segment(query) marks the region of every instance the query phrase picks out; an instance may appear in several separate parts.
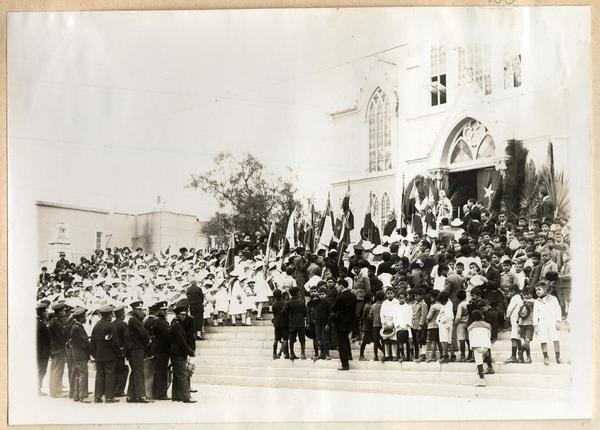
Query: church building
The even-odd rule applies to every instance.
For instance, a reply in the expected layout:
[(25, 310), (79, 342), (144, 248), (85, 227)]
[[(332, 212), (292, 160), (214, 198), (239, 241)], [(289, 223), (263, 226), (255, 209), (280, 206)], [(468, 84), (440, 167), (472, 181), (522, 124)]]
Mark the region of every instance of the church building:
[(574, 73), (568, 73), (569, 67), (581, 61), (582, 50), (565, 51), (560, 49), (555, 34), (537, 29), (544, 39), (516, 38), (512, 41), (496, 37), (488, 39), (456, 38), (406, 43), (392, 52), (370, 57), (355, 88), (348, 91), (349, 98), (331, 116), (335, 139), (335, 151), (343, 167), (332, 185), (332, 204), (337, 215), (349, 183), (352, 208), (357, 226), (352, 233), (352, 238), (357, 239), (369, 204), (374, 222), (381, 230), (390, 215), (400, 213), (403, 190), (417, 175), (433, 179), (437, 187), (457, 196), (453, 216), (458, 216), (457, 209), (471, 197), (487, 205), (494, 190), (490, 188), (490, 176), (496, 174), (504, 175), (507, 161), (506, 146), (511, 139), (522, 141), (535, 163), (545, 163), (551, 142), (557, 166), (566, 167), (568, 145), (580, 136), (570, 116), (586, 83)]

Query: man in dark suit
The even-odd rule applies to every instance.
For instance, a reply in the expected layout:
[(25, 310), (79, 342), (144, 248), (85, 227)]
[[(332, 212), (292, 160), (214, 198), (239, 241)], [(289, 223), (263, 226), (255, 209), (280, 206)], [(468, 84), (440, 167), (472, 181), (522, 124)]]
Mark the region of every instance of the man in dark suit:
[(166, 320), (167, 308), (168, 310), (167, 302), (162, 301), (155, 304), (154, 307), (156, 310), (156, 318), (150, 327), (152, 339), (151, 351), (155, 361), (154, 366), (153, 397), (156, 400), (168, 400), (167, 394), (168, 382), (168, 371), (169, 355), (171, 343), (171, 337), (169, 333), (169, 324)]
[(307, 314), (307, 310), (304, 297), (300, 293), (303, 289), (297, 287), (293, 287), (288, 291), (292, 299), (284, 305), (284, 311), (289, 317), (289, 345), (290, 359), (294, 360), (298, 358), (295, 354), (294, 349), (294, 345), (297, 336), (301, 346), (301, 359), (306, 359), (305, 352), (305, 319)]
[(114, 310), (115, 319), (112, 323), (120, 349), (120, 353), (115, 362), (115, 397), (121, 397), (125, 396), (125, 390), (129, 373), (129, 368), (125, 361), (127, 323), (124, 322), (125, 314), (124, 305), (118, 305)]
[(170, 350), (170, 355), (173, 371), (172, 400), (187, 403), (197, 403), (190, 398), (190, 388), (188, 376), (186, 368), (187, 357), (195, 357), (195, 351), (190, 345), (186, 336), (185, 321), (188, 316), (188, 301), (184, 299), (177, 302), (174, 307), (175, 317), (171, 323), (170, 330), (171, 343)]
[(127, 393), (127, 403), (149, 403), (145, 396), (144, 362), (145, 350), (149, 346), (150, 340), (149, 334), (143, 325), (143, 321), (144, 315), (141, 301), (135, 301), (130, 304), (131, 309), (132, 308), (130, 317), (127, 324), (126, 345), (129, 363), (131, 368)]
[(296, 280), (296, 284), (299, 288), (304, 289), (304, 285), (307, 281), (307, 276), (306, 271), (307, 265), (307, 261), (305, 258), (305, 247), (299, 247), (295, 250), (297, 255), (293, 258), (293, 267), (295, 268), (294, 279)]
[(90, 356), (90, 344), (87, 333), (84, 328), (86, 321), (86, 309), (82, 307), (77, 307), (72, 314), (73, 319), (73, 323), (69, 332), (69, 340), (71, 351), (71, 355), (73, 370), (72, 382), (73, 388), (73, 398), (74, 402), (91, 403), (87, 400), (88, 394), (88, 363)]
[(113, 403), (118, 402), (118, 399), (114, 399), (115, 377), (115, 370), (116, 360), (121, 354), (121, 349), (116, 336), (115, 330), (111, 322), (114, 307), (110, 305), (106, 305), (98, 309), (102, 319), (97, 322), (92, 331), (90, 346), (92, 355), (96, 362), (96, 373), (94, 395), (95, 398), (94, 403), (103, 403), (102, 397), (105, 396), (107, 403)]
[(483, 210), (482, 212), (481, 210), (481, 223), (480, 234), (482, 235), (485, 233), (489, 233), (487, 234), (491, 235), (495, 234), (496, 228), (495, 223), (491, 220), (489, 212), (487, 210)]
[(356, 297), (348, 287), (348, 282), (344, 279), (338, 279), (336, 286), (339, 293), (337, 296), (333, 305), (331, 317), (336, 327), (338, 342), (338, 349), (341, 363), (341, 367), (337, 370), (349, 370), (350, 345), (349, 336), (356, 318), (356, 313), (357, 301)]
[(37, 326), (36, 330), (37, 340), (37, 352), (38, 374), (38, 395), (46, 395), (41, 390), (43, 379), (46, 375), (51, 348), (50, 336), (48, 328), (46, 324), (47, 314), (47, 305), (44, 302), (36, 307), (36, 314)]
[(190, 311), (190, 315), (194, 318), (195, 332), (195, 340), (202, 340), (201, 335), (203, 324), (204, 302), (204, 294), (201, 288), (196, 284), (198, 282), (192, 281), (189, 286), (186, 293)]
[(482, 275), (486, 277), (487, 281), (486, 285), (486, 289), (495, 290), (499, 289), (500, 283), (500, 270), (492, 263), (499, 257), (494, 254), (488, 254), (482, 261)]
[(62, 390), (62, 381), (64, 373), (66, 357), (66, 348), (65, 344), (67, 339), (64, 333), (64, 325), (66, 321), (66, 305), (63, 303), (56, 303), (52, 306), (53, 314), (48, 326), (50, 338), (50, 355), (51, 359), (50, 378), (50, 397), (63, 397)]

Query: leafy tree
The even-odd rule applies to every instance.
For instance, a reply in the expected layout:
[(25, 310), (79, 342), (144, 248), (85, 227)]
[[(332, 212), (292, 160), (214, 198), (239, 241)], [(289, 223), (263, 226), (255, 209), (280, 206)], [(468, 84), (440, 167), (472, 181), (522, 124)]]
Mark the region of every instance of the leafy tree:
[(288, 178), (276, 177), (268, 172), (263, 164), (251, 154), (245, 152), (240, 159), (234, 158), (230, 153), (220, 152), (214, 159), (214, 167), (203, 173), (191, 176), (187, 187), (201, 190), (213, 196), (223, 211), (217, 212), (211, 219), (205, 227), (205, 234), (217, 236), (218, 240), (227, 243), (227, 235), (233, 231), (251, 235), (258, 231), (264, 235), (268, 235), (272, 220), (276, 220), (277, 231), (283, 236), (290, 215), (300, 204), (296, 197), (295, 179), (290, 169)]

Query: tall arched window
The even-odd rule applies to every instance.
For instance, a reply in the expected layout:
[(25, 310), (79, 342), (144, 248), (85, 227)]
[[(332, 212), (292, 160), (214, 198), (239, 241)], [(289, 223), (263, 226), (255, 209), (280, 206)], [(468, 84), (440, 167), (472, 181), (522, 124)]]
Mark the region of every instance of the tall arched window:
[(367, 114), (369, 126), (369, 172), (392, 170), (391, 146), (391, 121), (390, 106), (388, 98), (381, 88), (377, 88), (373, 94), (369, 103)]
[(381, 219), (380, 228), (383, 228), (387, 222), (387, 220), (391, 212), (391, 201), (390, 196), (386, 193), (385, 192), (382, 196), (381, 201)]

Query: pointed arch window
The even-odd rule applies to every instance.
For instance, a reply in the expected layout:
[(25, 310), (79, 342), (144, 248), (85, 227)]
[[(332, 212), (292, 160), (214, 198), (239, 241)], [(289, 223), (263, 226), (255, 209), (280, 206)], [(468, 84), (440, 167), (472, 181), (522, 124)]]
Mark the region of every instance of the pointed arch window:
[(371, 193), (370, 202), (370, 208), (371, 218), (373, 221), (373, 223), (377, 225), (379, 218), (379, 202), (377, 196), (373, 193)]
[(392, 169), (391, 142), (391, 118), (389, 97), (378, 87), (373, 94), (369, 103), (367, 113), (369, 128), (369, 172), (387, 171)]
[(450, 147), (450, 164), (459, 163), (479, 159), (494, 157), (496, 150), (494, 141), (488, 130), (483, 124), (476, 120), (472, 119), (466, 121), (456, 134)]

